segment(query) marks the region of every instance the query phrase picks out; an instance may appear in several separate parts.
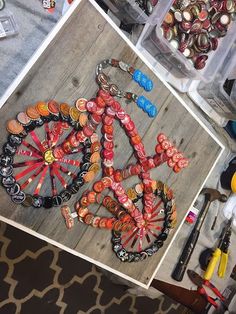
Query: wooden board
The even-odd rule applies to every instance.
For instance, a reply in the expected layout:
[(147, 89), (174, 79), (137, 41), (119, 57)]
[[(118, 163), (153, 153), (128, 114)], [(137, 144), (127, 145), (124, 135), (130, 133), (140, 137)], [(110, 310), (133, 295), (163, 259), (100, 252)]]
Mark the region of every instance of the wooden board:
[[(131, 115), (144, 142), (148, 155), (153, 155), (157, 134), (163, 132), (167, 134), (185, 154), (190, 160), (190, 166), (182, 173), (175, 176), (167, 166), (152, 171), (153, 178), (164, 181), (174, 189), (178, 208), (178, 224), (159, 253), (145, 261), (138, 263), (125, 264), (120, 262), (111, 250), (110, 240), (111, 236), (110, 232), (94, 229), (78, 223), (72, 230), (67, 231), (58, 207), (50, 210), (27, 208), (14, 205), (4, 190), (0, 188), (0, 211), (1, 219), (13, 224), (37, 236), (45, 239), (67, 250), (144, 287), (148, 287), (160, 264), (183, 219), (213, 166), (222, 151), (222, 147), (215, 140), (189, 112), (161, 81), (152, 72), (108, 22), (104, 16), (94, 6), (91, 2), (84, 0), (78, 4), (74, 4), (63, 20), (63, 28), (59, 27), (53, 39), (48, 38), (44, 44), (48, 48), (43, 51), (18, 85), (1, 109), (0, 122), (4, 127), (6, 121), (14, 116), (20, 111), (25, 109), (28, 104), (32, 104), (39, 100), (48, 100), (53, 98), (61, 102), (67, 102), (72, 105), (78, 97), (90, 98), (96, 96), (97, 86), (95, 80), (95, 67), (100, 61), (111, 57), (123, 60), (146, 73), (153, 79), (155, 87), (153, 91), (147, 95), (152, 102), (157, 104), (159, 111), (157, 118), (153, 119), (148, 118), (135, 104), (122, 104), (127, 111)], [(122, 167), (133, 160), (132, 149), (117, 123), (115, 130), (116, 159), (115, 166)], [(114, 78), (121, 89), (130, 90), (140, 95), (144, 91), (125, 74), (114, 70), (109, 70), (109, 75)], [(84, 190), (91, 186), (87, 185), (74, 197), (68, 202), (72, 206)], [(5, 143), (7, 134), (3, 127), (0, 135), (0, 144)], [(98, 208), (98, 214), (105, 210)], [(129, 184), (136, 182), (135, 177)]]

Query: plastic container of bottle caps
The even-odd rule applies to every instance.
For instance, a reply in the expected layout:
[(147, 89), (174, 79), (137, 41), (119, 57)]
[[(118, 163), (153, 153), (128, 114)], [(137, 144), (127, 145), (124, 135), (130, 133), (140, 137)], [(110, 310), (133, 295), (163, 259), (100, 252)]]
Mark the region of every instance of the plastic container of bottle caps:
[(107, 6), (123, 23), (128, 24), (144, 24), (146, 23), (148, 19), (148, 15), (141, 9), (138, 3), (134, 0), (102, 0)]
[(234, 85), (229, 95), (225, 88), (225, 84), (226, 80), (231, 80), (236, 79), (236, 43), (231, 48), (226, 57), (223, 63), (215, 77), (211, 82), (206, 83), (202, 81), (196, 81), (191, 83), (188, 93), (189, 97), (197, 104), (198, 104), (205, 113), (220, 126), (225, 127), (229, 120), (236, 120), (236, 104), (233, 93), (234, 93)]
[(162, 1), (159, 1), (154, 10), (151, 16), (150, 16), (137, 44), (138, 49), (143, 52), (146, 50), (149, 61), (155, 66), (155, 59), (163, 68), (165, 79), (175, 87), (182, 92), (186, 92), (190, 84), (190, 80), (200, 80), (206, 82), (211, 81), (215, 76), (225, 59), (225, 58), (236, 39), (236, 21), (231, 21), (226, 36), (219, 39), (218, 48), (214, 51), (207, 52), (208, 59), (204, 68), (200, 70), (196, 69), (191, 61), (172, 44), (163, 36), (163, 31), (161, 27), (166, 16), (170, 10), (174, 1), (175, 0), (166, 0)]

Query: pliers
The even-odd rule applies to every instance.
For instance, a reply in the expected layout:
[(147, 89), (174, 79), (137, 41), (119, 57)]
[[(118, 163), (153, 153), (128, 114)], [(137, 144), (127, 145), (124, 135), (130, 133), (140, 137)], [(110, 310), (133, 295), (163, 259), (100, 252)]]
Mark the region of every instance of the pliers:
[(225, 301), (225, 299), (218, 289), (208, 280), (203, 279), (203, 278), (194, 271), (192, 270), (187, 270), (187, 273), (190, 279), (198, 288), (197, 290), (200, 295), (201, 295), (210, 303), (216, 308), (218, 307), (218, 305), (213, 298), (208, 295), (204, 287), (202, 286), (205, 286), (212, 290), (217, 297), (223, 302)]
[(199, 259), (201, 267), (205, 270), (204, 279), (206, 280), (210, 280), (214, 273), (215, 268), (220, 258), (220, 262), (218, 270), (218, 277), (223, 278), (225, 274), (228, 261), (228, 256), (230, 241), (231, 233), (231, 229), (232, 219), (230, 219), (223, 230), (220, 236), (220, 240), (218, 245), (216, 249), (215, 250), (207, 249), (202, 252)]

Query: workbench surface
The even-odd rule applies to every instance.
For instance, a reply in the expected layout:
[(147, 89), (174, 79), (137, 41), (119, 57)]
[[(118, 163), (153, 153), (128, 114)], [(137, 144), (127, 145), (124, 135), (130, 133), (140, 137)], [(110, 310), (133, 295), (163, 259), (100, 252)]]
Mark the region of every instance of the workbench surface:
[[(158, 133), (163, 132), (168, 135), (190, 160), (190, 164), (187, 169), (176, 175), (166, 165), (152, 171), (152, 178), (166, 182), (175, 192), (178, 211), (178, 224), (165, 243), (164, 247), (155, 255), (143, 262), (127, 264), (119, 261), (112, 251), (110, 242), (111, 236), (110, 231), (94, 229), (78, 222), (72, 230), (67, 231), (59, 208), (54, 208), (49, 210), (29, 208), (14, 205), (4, 190), (0, 188), (0, 218), (28, 232), (55, 244), (98, 265), (116, 273), (125, 278), (145, 287), (149, 285), (169, 245), (188, 210), (199, 191), (221, 152), (222, 148), (219, 144), (142, 61), (126, 42), (88, 0), (84, 0), (78, 5), (74, 4), (66, 16), (69, 17), (70, 12), (74, 11), (49, 45), (35, 63), (5, 104), (1, 109), (0, 121), (2, 128), (0, 138), (1, 146), (6, 140), (7, 133), (3, 127), (7, 120), (12, 118), (19, 112), (39, 100), (48, 100), (53, 98), (60, 102), (66, 102), (72, 105), (80, 97), (90, 98), (95, 96), (98, 88), (95, 81), (95, 67), (101, 60), (113, 57), (134, 65), (152, 78), (155, 86), (153, 91), (147, 95), (151, 101), (159, 107), (159, 114), (155, 119), (151, 119), (133, 104), (126, 105), (123, 100), (122, 105), (132, 117), (142, 138), (148, 155), (153, 155)], [(132, 149), (123, 131), (117, 123), (115, 129), (115, 167), (122, 168), (133, 160)], [(119, 87), (125, 90), (130, 90), (140, 95), (143, 91), (125, 74), (113, 69), (109, 71), (110, 77), (114, 77)], [(92, 185), (85, 185), (79, 194), (71, 198), (68, 204), (72, 205), (79, 197), (83, 190), (87, 189)], [(137, 182), (137, 178), (129, 181), (129, 186)], [(104, 209), (97, 208), (98, 214), (104, 213)]]

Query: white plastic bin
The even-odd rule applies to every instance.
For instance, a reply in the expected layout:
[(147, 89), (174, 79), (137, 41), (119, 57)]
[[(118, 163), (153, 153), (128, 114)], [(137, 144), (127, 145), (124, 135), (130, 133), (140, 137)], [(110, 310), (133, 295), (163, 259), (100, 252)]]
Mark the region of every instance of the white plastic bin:
[(234, 44), (225, 59), (223, 63), (215, 77), (213, 81), (207, 83), (199, 81), (191, 84), (188, 94), (193, 101), (200, 106), (203, 111), (207, 113), (210, 118), (214, 120), (217, 124), (223, 127), (227, 124), (229, 120), (236, 120), (236, 103), (233, 97), (234, 90), (232, 90), (230, 95), (228, 95), (224, 88), (225, 81), (228, 79), (235, 79), (236, 77), (232, 77), (232, 71), (236, 73), (236, 44)]
[(224, 61), (226, 56), (236, 39), (236, 21), (232, 21), (226, 36), (220, 39), (218, 48), (214, 51), (208, 53), (208, 59), (206, 62), (206, 66), (201, 70), (195, 69), (193, 64), (179, 51), (172, 47), (162, 34), (161, 28), (164, 18), (170, 9), (174, 1), (175, 0), (160, 0), (156, 6), (145, 27), (137, 44), (138, 49), (142, 51), (146, 50), (150, 56), (149, 61), (154, 64), (153, 58), (166, 70), (166, 75), (165, 79), (182, 92), (186, 92), (189, 85), (189, 80), (200, 80), (206, 82), (212, 81), (220, 67)]

